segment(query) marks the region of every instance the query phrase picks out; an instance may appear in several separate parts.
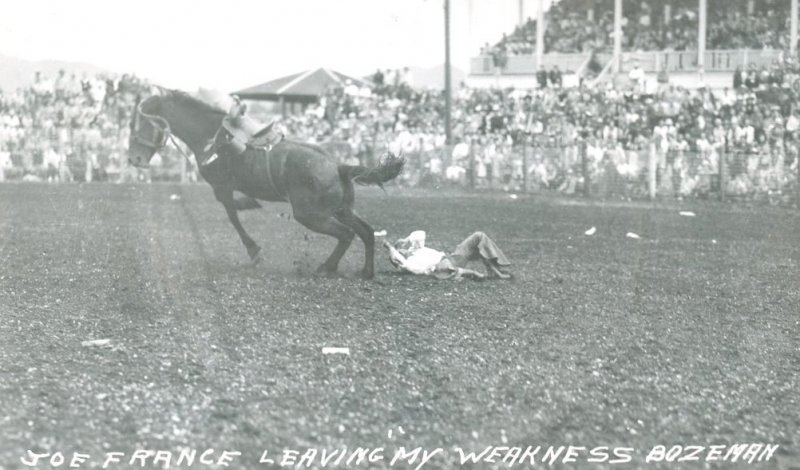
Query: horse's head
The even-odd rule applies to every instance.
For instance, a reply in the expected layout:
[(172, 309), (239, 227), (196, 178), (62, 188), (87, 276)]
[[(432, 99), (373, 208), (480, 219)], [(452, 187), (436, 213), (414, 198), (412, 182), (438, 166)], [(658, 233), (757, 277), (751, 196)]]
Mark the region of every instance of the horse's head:
[(158, 115), (161, 101), (159, 96), (152, 96), (142, 101), (138, 97), (137, 99), (130, 125), (129, 150), (129, 162), (133, 165), (140, 168), (146, 168), (154, 154), (166, 145), (170, 132), (170, 126), (166, 119)]

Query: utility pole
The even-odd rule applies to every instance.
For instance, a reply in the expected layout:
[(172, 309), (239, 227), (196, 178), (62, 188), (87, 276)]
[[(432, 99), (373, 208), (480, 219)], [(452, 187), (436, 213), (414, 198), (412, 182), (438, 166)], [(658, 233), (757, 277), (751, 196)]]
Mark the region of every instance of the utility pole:
[(445, 82), (444, 86), (445, 98), (445, 120), (444, 124), (445, 128), (446, 145), (452, 145), (451, 124), (451, 70), (450, 47), (450, 0), (444, 0), (445, 42), (445, 63), (444, 78)]
[(790, 51), (793, 58), (795, 57), (798, 37), (798, 0), (791, 0), (790, 9)]
[(537, 72), (543, 68), (542, 64), (543, 62), (545, 29), (544, 0), (538, 0), (538, 4), (536, 24), (536, 46), (535, 50), (536, 62), (536, 70)]
[(622, 0), (615, 0), (614, 5), (614, 26), (613, 49), (613, 65), (612, 70), (615, 75), (621, 72), (622, 66), (622, 9), (623, 9)]
[(701, 73), (704, 74), (705, 64), (706, 39), (707, 23), (707, 0), (699, 0), (698, 5), (698, 55), (697, 59), (698, 67)]

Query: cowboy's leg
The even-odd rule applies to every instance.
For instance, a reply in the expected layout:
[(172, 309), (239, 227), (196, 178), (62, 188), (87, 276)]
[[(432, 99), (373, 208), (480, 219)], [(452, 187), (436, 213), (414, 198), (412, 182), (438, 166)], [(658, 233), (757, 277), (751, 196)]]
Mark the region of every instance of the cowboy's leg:
[(487, 259), (500, 266), (509, 266), (511, 263), (503, 252), (490, 237), (482, 232), (480, 232), (482, 236), (480, 238), (478, 245), (479, 252), (482, 259)]
[(456, 246), (455, 250), (452, 253), (452, 257), (455, 265), (459, 267), (465, 266), (467, 262), (476, 260), (480, 258), (480, 253), (478, 247), (482, 235), (485, 235), (481, 232), (474, 232)]
[(477, 230), (458, 245), (452, 254), (458, 265), (463, 265), (468, 261), (472, 261), (480, 259), (491, 262), (500, 266), (507, 266), (511, 264), (503, 252), (490, 237), (483, 232)]
[(507, 266), (511, 264), (502, 251), (490, 237), (481, 231), (478, 231), (469, 236), (460, 244), (456, 248), (452, 255), (455, 264), (462, 268), (468, 261), (480, 259), (483, 263), (491, 276), (509, 280), (510, 275), (500, 270), (500, 266)]

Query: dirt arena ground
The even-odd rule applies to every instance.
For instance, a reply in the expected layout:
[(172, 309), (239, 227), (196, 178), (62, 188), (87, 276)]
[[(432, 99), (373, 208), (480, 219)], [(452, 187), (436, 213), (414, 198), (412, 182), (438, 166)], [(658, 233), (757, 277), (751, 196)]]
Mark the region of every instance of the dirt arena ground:
[[(473, 230), (487, 231), (516, 263), (512, 282), (452, 282), (397, 274), (380, 250), (374, 282), (354, 278), (363, 261), (363, 245), (356, 240), (340, 266), (344, 277), (329, 279), (310, 274), (335, 245), (329, 238), (309, 232), (289, 217), (289, 206), (277, 203), (242, 215), (244, 225), (262, 246), (265, 262), (254, 268), (208, 185), (86, 185), (0, 184), (0, 469), (20, 469), (27, 451), (90, 454), (84, 468), (99, 467), (105, 452), (185, 448), (241, 451), (231, 468), (270, 468), (258, 461), (266, 449), (277, 460), (282, 449), (422, 446), (445, 449), (422, 468), (509, 468), (504, 463), (457, 466), (456, 448), (479, 451), (488, 446), (632, 447), (632, 461), (624, 465), (589, 464), (584, 456), (565, 468), (642, 468), (653, 446), (773, 443), (782, 463), (800, 456), (800, 217), (796, 210), (694, 202), (679, 206), (603, 205), (502, 195), (423, 194), (393, 187), (387, 193), (358, 187), (357, 210), (376, 230), (387, 229), (391, 240), (424, 228), (433, 247), (449, 249)], [(739, 468), (739, 464), (690, 463), (663, 468)], [(350, 355), (322, 355), (325, 346), (349, 347)], [(107, 346), (82, 346), (82, 341), (109, 339)], [(389, 468), (389, 459), (360, 468)], [(773, 460), (750, 468), (784, 466)], [(678, 210), (693, 210), (697, 217), (680, 217)], [(583, 235), (593, 225), (596, 235)], [(642, 239), (625, 238), (632, 231)]]

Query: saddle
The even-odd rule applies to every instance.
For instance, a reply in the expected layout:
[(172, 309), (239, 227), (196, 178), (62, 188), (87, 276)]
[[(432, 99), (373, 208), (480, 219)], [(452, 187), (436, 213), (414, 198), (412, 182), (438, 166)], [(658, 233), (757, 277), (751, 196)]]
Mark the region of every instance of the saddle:
[[(237, 101), (223, 120), (220, 127), (205, 150), (219, 154), (237, 156), (243, 154), (249, 147), (269, 149), (284, 139), (284, 135), (274, 129), (274, 122), (265, 126), (252, 118), (246, 115), (246, 105)], [(213, 161), (217, 157), (212, 157), (207, 163)]]

